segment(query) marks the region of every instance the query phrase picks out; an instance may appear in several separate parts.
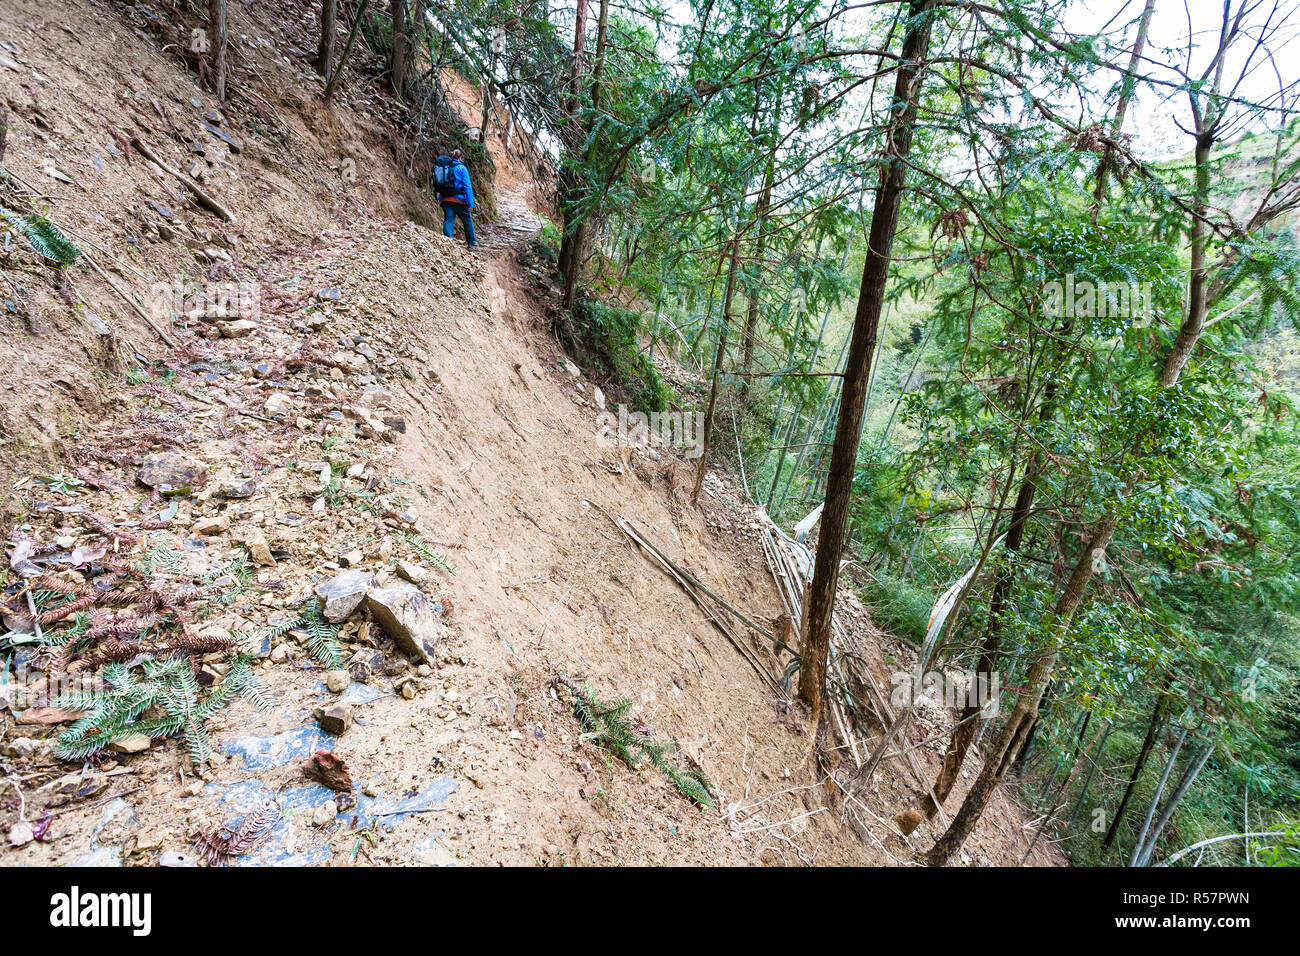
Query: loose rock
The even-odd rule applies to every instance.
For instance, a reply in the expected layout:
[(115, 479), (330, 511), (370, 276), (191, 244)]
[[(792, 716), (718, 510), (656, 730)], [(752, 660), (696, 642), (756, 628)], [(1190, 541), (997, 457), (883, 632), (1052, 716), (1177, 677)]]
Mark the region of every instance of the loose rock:
[(341, 792), (350, 792), (353, 786), (353, 781), (351, 775), (343, 761), (328, 751), (317, 751), (302, 767), (307, 777), (333, 790)]
[(156, 453), (145, 456), (137, 476), (140, 482), (161, 492), (199, 488), (206, 479), (208, 474), (207, 466), (201, 461), (191, 456), (173, 453)]
[(351, 705), (339, 702), (322, 708), (317, 708), (314, 712), (322, 730), (334, 736), (340, 736), (344, 734), (351, 728), (354, 718)]
[(419, 585), (428, 581), (430, 574), (428, 570), (421, 566), (404, 560), (399, 560), (396, 567), (398, 576), (413, 584)]
[(348, 618), (360, 605), (365, 598), (367, 591), (375, 587), (376, 581), (374, 574), (354, 569), (342, 573), (317, 587), (315, 592), (322, 604), (322, 613), (326, 620), (332, 623), (340, 623)]
[(441, 623), (433, 603), (414, 585), (407, 583), (395, 583), (382, 588), (373, 589), (366, 594), (366, 605), (375, 621), (406, 652), (420, 662), (427, 662), (431, 651), (436, 648), (441, 636)]

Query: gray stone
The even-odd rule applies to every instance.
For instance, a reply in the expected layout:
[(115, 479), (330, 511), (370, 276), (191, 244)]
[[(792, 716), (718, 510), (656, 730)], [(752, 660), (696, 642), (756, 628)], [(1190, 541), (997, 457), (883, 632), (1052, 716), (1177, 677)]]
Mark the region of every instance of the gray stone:
[(377, 581), (372, 573), (354, 569), (339, 574), (316, 588), (316, 596), (321, 600), (323, 616), (331, 623), (339, 623), (345, 620), (358, 608), (365, 597), (368, 590), (373, 589)]
[(198, 459), (188, 455), (164, 452), (146, 455), (137, 476), (141, 483), (162, 492), (200, 488), (208, 476), (208, 470), (206, 465)]
[(420, 662), (428, 662), (430, 652), (436, 647), (441, 637), (441, 623), (436, 607), (418, 588), (408, 583), (396, 583), (369, 591), (366, 596), (366, 605), (376, 623), (406, 652)]
[(245, 336), (258, 328), (258, 323), (248, 319), (239, 319), (234, 321), (218, 322), (217, 326), (222, 336), (226, 338), (237, 338)]
[(245, 638), (243, 651), (255, 659), (264, 659), (270, 657), (272, 650), (272, 637), (268, 634), (260, 634), (251, 631)]
[(428, 570), (417, 564), (403, 560), (399, 560), (396, 567), (396, 572), (398, 576), (413, 584), (419, 585), (425, 583), (430, 577)]
[(150, 749), (151, 740), (148, 735), (141, 733), (132, 733), (108, 745), (110, 751), (121, 754), (130, 754), (139, 753)]
[(274, 566), (276, 562), (270, 550), (266, 537), (260, 529), (253, 528), (246, 531), (242, 538), (242, 542), (248, 550), (253, 561), (260, 566), (267, 567)]
[(383, 671), (384, 665), (384, 657), (381, 651), (371, 648), (366, 648), (356, 652), (346, 664), (346, 668), (352, 679), (360, 683), (365, 683), (374, 675)]
[(312, 825), (316, 827), (326, 826), (337, 818), (338, 814), (337, 804), (332, 800), (323, 803), (314, 810), (311, 821)]
[(281, 393), (273, 393), (265, 399), (262, 409), (264, 415), (273, 418), (279, 418), (288, 415), (293, 409), (291, 400), (285, 395)]
[(257, 485), (256, 479), (251, 477), (233, 478), (223, 482), (218, 492), (221, 497), (235, 499), (246, 499), (251, 497), (255, 492)]

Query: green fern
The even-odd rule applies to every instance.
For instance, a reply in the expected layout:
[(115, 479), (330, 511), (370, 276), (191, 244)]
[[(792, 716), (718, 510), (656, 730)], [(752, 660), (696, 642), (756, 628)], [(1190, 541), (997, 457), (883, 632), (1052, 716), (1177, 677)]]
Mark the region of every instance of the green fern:
[[(251, 673), (248, 655), (236, 655), (224, 679), (203, 696), (189, 660), (181, 654), (165, 661), (146, 659), (139, 666), (140, 674), (120, 663), (111, 663), (103, 669), (104, 688), (95, 691), (71, 690), (57, 697), (54, 705), (87, 713), (61, 734), (55, 755), (68, 760), (84, 760), (129, 735), (139, 733), (152, 738), (182, 736), (195, 763), (208, 759), (213, 752), (206, 728), (207, 721), (237, 696), (243, 696), (263, 711), (275, 705), (275, 699)], [(145, 712), (156, 709), (160, 715), (147, 720), (140, 719)]]
[(256, 648), (267, 640), (273, 640), (305, 623), (305, 617), (301, 615), (275, 624), (263, 626), (252, 632), (247, 641), (247, 646)]
[(246, 553), (241, 552), (225, 562), (204, 572), (200, 579), (203, 585), (210, 586), (224, 576), (229, 575), (235, 578), (241, 586), (247, 586), (252, 578), (252, 569)]
[(337, 638), (338, 628), (324, 619), (319, 600), (314, 598), (304, 604), (304, 614), (300, 623), (304, 625), (308, 633), (307, 648), (316, 661), (329, 669), (339, 669), (342, 665), (342, 648)]
[(414, 533), (406, 532), (402, 537), (409, 546), (428, 562), (446, 573), (454, 574), (458, 571), (451, 562), (431, 547)]
[(41, 255), (66, 267), (76, 262), (82, 256), (79, 248), (70, 241), (57, 226), (44, 217), (35, 213), (23, 216), (0, 206), (0, 216), (10, 227), (14, 231), (22, 235), (31, 247)]
[(557, 675), (556, 682), (568, 688), (574, 696), (574, 712), (583, 729), (581, 739), (595, 744), (619, 757), (629, 768), (636, 769), (644, 757), (668, 777), (679, 791), (701, 806), (712, 809), (713, 803), (709, 791), (711, 783), (700, 770), (679, 767), (667, 756), (677, 750), (676, 741), (658, 742), (636, 728), (629, 718), (632, 708), (631, 699), (624, 697), (609, 705), (601, 704), (588, 690), (580, 689), (566, 678)]
[(182, 553), (171, 548), (164, 544), (157, 544), (147, 552), (144, 560), (140, 563), (140, 567), (143, 572), (150, 575), (159, 572), (176, 575), (181, 574), (184, 568)]

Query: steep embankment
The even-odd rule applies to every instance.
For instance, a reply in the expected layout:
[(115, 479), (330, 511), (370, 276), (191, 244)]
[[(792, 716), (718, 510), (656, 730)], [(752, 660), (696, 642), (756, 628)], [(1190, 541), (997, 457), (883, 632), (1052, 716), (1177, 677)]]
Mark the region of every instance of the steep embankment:
[[(888, 818), (916, 796), (908, 781), (880, 775), (867, 835), (842, 822), (843, 804), (811, 763), (805, 717), (769, 692), (740, 655), (605, 516), (625, 515), (727, 599), (768, 620), (781, 608), (745, 511), (712, 479), (702, 510), (687, 505), (688, 467), (665, 449), (613, 450), (597, 443), (595, 389), (564, 366), (530, 277), (511, 255), (528, 219), (519, 182), (500, 190), (513, 227), (484, 230), (491, 252), (477, 259), (427, 226), (419, 194), (396, 171), (383, 125), (344, 105), (324, 111), (304, 59), (312, 29), (273, 4), (232, 10), (241, 52), (240, 93), (222, 112), (159, 47), (113, 8), (10, 0), (0, 15), (0, 93), (11, 112), (5, 166), (23, 180), (8, 194), (66, 225), (115, 286), (145, 305), (152, 285), (238, 283), (230, 315), (187, 300), (166, 344), (100, 273), (82, 263), (58, 277), (16, 243), (2, 260), (11, 295), (0, 358), (11, 371), (0, 399), (9, 555), (3, 658), (23, 678), (0, 691), (0, 764), (9, 787), (0, 815), (14, 849), (0, 850), (0, 864), (192, 862), (193, 838), (274, 802), (262, 842), (241, 861), (310, 863), (822, 863), (907, 861), (932, 831), (893, 836)], [(216, 708), (195, 738), (131, 735), (88, 767), (55, 756), (55, 738), (77, 715), (50, 705), (53, 680), (102, 675), (107, 661), (166, 686), (141, 655), (165, 646), (190, 652), (199, 665), (199, 700), (255, 676), (264, 690)], [(411, 578), (443, 620), (429, 661), (393, 642), (371, 610), (352, 612), (334, 641), (349, 676), (324, 673), (320, 628), (294, 623), (312, 592), (346, 567), (391, 582)], [(681, 766), (708, 774), (719, 810), (700, 811), (649, 764), (635, 773), (584, 739), (557, 673), (584, 683), (604, 701), (627, 695), (639, 726), (681, 743)], [(1018, 863), (1032, 835), (1011, 803), (998, 802), (970, 846), (970, 860)], [(188, 169), (234, 216), (225, 223), (191, 202), (176, 180), (127, 146), (134, 136), (171, 168)], [(332, 750), (353, 778), (337, 797), (302, 772), (314, 750)], [(165, 720), (175, 700), (160, 692), (138, 719)], [(321, 732), (320, 722), (350, 724), (339, 737)], [(860, 643), (879, 653), (858, 613)]]

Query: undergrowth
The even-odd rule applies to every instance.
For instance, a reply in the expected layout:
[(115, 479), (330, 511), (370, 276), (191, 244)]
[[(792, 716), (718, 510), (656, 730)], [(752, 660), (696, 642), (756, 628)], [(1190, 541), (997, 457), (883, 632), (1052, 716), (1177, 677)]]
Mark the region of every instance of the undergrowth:
[(573, 320), (568, 332), (572, 349), (592, 366), (594, 376), (624, 391), (631, 409), (647, 414), (666, 411), (673, 396), (672, 390), (662, 379), (650, 356), (643, 350), (640, 340), (641, 319), (639, 313), (614, 307), (590, 297), (576, 301), (573, 311)]
[(453, 564), (414, 533), (406, 532), (403, 536), (403, 540), (426, 561), (444, 572), (454, 574), (457, 570)]
[[(67, 760), (86, 760), (130, 735), (143, 734), (152, 739), (182, 737), (194, 762), (204, 761), (213, 754), (206, 725), (209, 719), (238, 696), (264, 711), (276, 702), (252, 671), (253, 648), (300, 626), (306, 633), (305, 646), (315, 660), (329, 668), (342, 667), (343, 654), (337, 627), (325, 621), (316, 598), (305, 603), (295, 618), (264, 626), (249, 635), (247, 646), (240, 646), (237, 635), (195, 634), (192, 625), (252, 586), (252, 567), (244, 551), (202, 573), (187, 575), (183, 553), (158, 543), (133, 563), (108, 553), (96, 559), (98, 587), (48, 573), (32, 578), (30, 594), (37, 624), (32, 634), (5, 634), (6, 645), (37, 644), (51, 654), (50, 673), (67, 686), (73, 660), (81, 660), (81, 675), (75, 684), (53, 698), (52, 705), (81, 713), (79, 719), (59, 735), (56, 755)], [(223, 651), (225, 673), (210, 688), (200, 686), (197, 669), (204, 654)], [(85, 520), (110, 537), (116, 529), (89, 512)]]
[(933, 594), (912, 584), (904, 577), (877, 571), (866, 579), (862, 587), (862, 596), (870, 608), (872, 621), (885, 631), (919, 645), (924, 641), (935, 599)]

